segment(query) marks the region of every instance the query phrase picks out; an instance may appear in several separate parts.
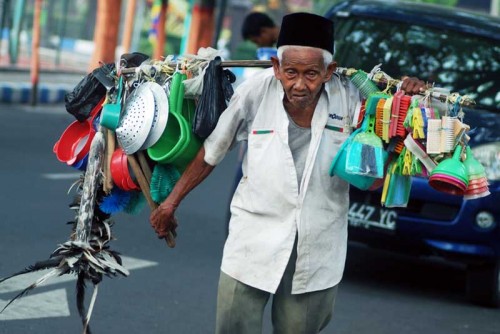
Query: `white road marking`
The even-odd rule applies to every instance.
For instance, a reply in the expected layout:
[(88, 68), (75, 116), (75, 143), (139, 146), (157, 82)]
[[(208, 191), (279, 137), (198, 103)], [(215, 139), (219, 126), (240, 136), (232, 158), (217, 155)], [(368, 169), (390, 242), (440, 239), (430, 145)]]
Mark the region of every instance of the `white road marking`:
[[(64, 289), (58, 289), (33, 295), (24, 296), (21, 300), (14, 301), (0, 316), (0, 320), (18, 320), (35, 319), (57, 317), (65, 317), (70, 316), (70, 312), (68, 304), (66, 290)], [(0, 304), (4, 305), (8, 302), (0, 299)]]
[[(48, 270), (42, 270), (40, 271), (21, 275), (5, 281), (0, 284), (0, 293), (6, 293), (10, 292), (19, 291), (25, 288), (31, 284), (39, 278), (48, 272)], [(157, 265), (159, 263), (151, 261), (122, 256), (122, 260), (124, 267), (130, 271), (136, 269), (140, 269)], [(53, 278), (46, 281), (43, 286), (58, 284), (75, 280), (76, 276), (69, 274), (67, 274), (62, 276)]]
[(75, 119), (76, 118), (71, 118), (70, 114), (66, 112), (64, 105), (60, 104), (53, 105), (49, 104), (38, 104), (37, 106), (25, 105), (20, 105), (19, 108), (20, 109), (24, 112), (28, 113), (43, 114), (61, 116), (66, 117), (70, 120), (74, 121)]
[[(14, 320), (43, 318), (69, 316), (70, 314), (67, 300), (66, 289), (57, 289), (42, 293), (36, 294), (36, 288), (30, 292), (31, 294), (17, 300), (7, 308), (4, 312), (0, 314), (0, 321), (5, 320)], [(40, 277), (47, 273), (47, 269), (38, 272), (21, 275), (0, 283), (0, 293), (8, 293), (20, 291), (27, 287)], [(158, 265), (157, 262), (123, 256), (122, 257), (123, 264), (129, 271)], [(72, 275), (64, 275), (47, 280), (42, 286), (48, 286), (76, 280), (76, 276)], [(0, 298), (0, 310), (7, 304), (10, 299), (4, 300)], [(11, 298), (15, 296), (8, 296)]]
[(82, 173), (80, 172), (78, 173), (50, 173), (42, 174), (42, 177), (47, 179), (56, 180), (57, 180), (78, 179)]

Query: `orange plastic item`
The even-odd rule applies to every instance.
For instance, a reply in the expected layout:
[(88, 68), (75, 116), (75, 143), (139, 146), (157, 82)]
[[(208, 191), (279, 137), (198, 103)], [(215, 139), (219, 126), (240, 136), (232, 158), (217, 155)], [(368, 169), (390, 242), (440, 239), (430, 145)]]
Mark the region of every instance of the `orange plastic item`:
[(375, 121), (376, 119), (375, 126), (375, 133), (378, 137), (382, 138), (383, 120), (383, 111), (386, 100), (386, 99), (381, 98), (378, 102), (376, 108)]

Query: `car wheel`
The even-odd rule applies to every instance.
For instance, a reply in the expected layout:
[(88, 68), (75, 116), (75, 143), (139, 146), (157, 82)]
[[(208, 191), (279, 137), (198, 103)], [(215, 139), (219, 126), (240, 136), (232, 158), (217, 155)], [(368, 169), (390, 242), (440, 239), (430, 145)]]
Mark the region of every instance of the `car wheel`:
[(490, 307), (500, 307), (500, 258), (495, 261), (482, 264), (469, 265), (467, 269), (467, 297), (471, 302)]

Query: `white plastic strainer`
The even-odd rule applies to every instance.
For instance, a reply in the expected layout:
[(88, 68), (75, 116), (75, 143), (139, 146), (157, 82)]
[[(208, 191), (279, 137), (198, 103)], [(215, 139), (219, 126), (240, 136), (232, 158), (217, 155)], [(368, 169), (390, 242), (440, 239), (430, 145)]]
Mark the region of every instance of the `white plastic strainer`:
[(146, 140), (150, 132), (154, 117), (155, 109), (155, 102), (153, 94), (149, 87), (142, 84), (135, 90), (127, 100), (118, 128), (116, 130), (117, 139), (125, 152), (129, 155), (138, 151)]
[(142, 84), (150, 89), (153, 94), (154, 98), (154, 102), (155, 107), (153, 120), (150, 132), (146, 140), (139, 150), (147, 149), (153, 145), (158, 141), (166, 127), (168, 119), (169, 108), (168, 103), (168, 99), (166, 93), (160, 85), (155, 82), (147, 82)]

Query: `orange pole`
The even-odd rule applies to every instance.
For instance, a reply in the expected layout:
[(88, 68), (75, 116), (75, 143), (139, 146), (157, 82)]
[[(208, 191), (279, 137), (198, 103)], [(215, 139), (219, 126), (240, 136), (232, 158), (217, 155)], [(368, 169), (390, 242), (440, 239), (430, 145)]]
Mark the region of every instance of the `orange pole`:
[(153, 59), (161, 59), (163, 56), (166, 37), (165, 28), (166, 22), (166, 18), (168, 5), (168, 1), (164, 0), (162, 3), (161, 9), (159, 17), (158, 28), (157, 38), (157, 42), (153, 51)]
[(40, 38), (40, 18), (43, 0), (35, 0), (34, 7), (33, 26), (32, 47), (32, 51), (30, 69), (31, 82), (32, 86), (31, 95), (31, 105), (37, 105), (38, 95), (39, 70), (40, 68), (39, 52)]
[(131, 42), (134, 24), (134, 20), (136, 7), (136, 0), (128, 0), (125, 20), (123, 34), (122, 45), (123, 53), (128, 53), (130, 52)]
[(192, 18), (187, 50), (187, 53), (196, 54), (201, 47), (210, 47), (212, 43), (213, 34), (214, 30), (214, 10), (213, 6), (207, 6), (195, 5), (193, 8)]
[(117, 46), (120, 17), (121, 0), (98, 0), (96, 24), (94, 35), (94, 50), (89, 67), (89, 72), (98, 67), (100, 67), (100, 62), (107, 63), (115, 62), (115, 51)]

